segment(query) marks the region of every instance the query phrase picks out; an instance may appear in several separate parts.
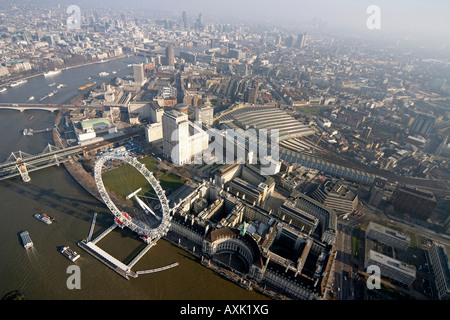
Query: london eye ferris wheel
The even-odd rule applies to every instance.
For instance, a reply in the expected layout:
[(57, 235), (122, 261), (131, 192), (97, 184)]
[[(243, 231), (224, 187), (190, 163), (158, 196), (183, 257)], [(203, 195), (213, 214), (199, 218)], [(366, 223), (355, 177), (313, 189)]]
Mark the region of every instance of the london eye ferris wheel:
[[(94, 177), (97, 188), (101, 197), (106, 205), (115, 217), (115, 222), (120, 228), (127, 227), (140, 235), (141, 239), (148, 243), (154, 242), (166, 234), (169, 230), (171, 218), (169, 204), (164, 191), (159, 182), (143, 163), (126, 153), (118, 151), (111, 151), (100, 156), (96, 161), (94, 167)], [(132, 191), (126, 196), (126, 200), (135, 200), (134, 206), (127, 206), (115, 195), (111, 195), (105, 186), (102, 175), (106, 171), (110, 171), (109, 169), (118, 163), (130, 165), (139, 172), (140, 176), (144, 177), (146, 181), (152, 190), (143, 190), (143, 187), (133, 190), (132, 186), (127, 190)], [(131, 178), (123, 173), (120, 177), (120, 185), (127, 185)], [(149, 198), (151, 203), (156, 204), (152, 206), (149, 202)]]

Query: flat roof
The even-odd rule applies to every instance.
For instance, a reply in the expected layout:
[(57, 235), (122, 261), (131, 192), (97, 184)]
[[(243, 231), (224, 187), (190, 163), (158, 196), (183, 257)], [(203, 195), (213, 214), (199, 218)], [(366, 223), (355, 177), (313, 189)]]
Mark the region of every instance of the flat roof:
[(88, 119), (81, 121), (82, 128), (84, 129), (97, 126), (109, 126), (110, 124), (110, 120), (106, 118), (96, 118), (92, 119)]
[(311, 222), (312, 224), (316, 224), (318, 223), (318, 219), (311, 214), (301, 209), (296, 207), (295, 204), (292, 203), (288, 201), (286, 201), (280, 206), (279, 210), (284, 210)]
[(382, 254), (373, 250), (369, 250), (369, 259), (390, 267), (396, 269), (396, 270), (414, 277), (416, 276), (416, 270), (414, 266), (405, 263)]
[(369, 230), (374, 230), (398, 239), (404, 241), (410, 242), (410, 238), (407, 236), (400, 233), (393, 229), (378, 224), (374, 222), (370, 222), (367, 228), (367, 232), (369, 232)]
[(319, 188), (330, 193), (334, 194), (339, 195), (339, 197), (349, 200), (354, 200), (356, 196), (356, 194), (348, 188), (350, 187), (340, 180), (338, 180), (326, 179), (320, 186)]

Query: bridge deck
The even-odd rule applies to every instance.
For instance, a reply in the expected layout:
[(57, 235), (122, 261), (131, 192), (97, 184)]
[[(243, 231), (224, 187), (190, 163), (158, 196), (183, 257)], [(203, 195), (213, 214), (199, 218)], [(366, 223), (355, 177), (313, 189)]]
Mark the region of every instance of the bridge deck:
[[(65, 148), (36, 155), (32, 155), (28, 157), (24, 157), (22, 158), (23, 162), (28, 163), (32, 162), (33, 161), (40, 160), (44, 161), (47, 159), (51, 159), (55, 157), (55, 156), (60, 157), (64, 157), (77, 154), (82, 152), (82, 148), (79, 146), (73, 146), (71, 147)], [(17, 163), (16, 159), (12, 161), (5, 162), (1, 164), (0, 165), (0, 169), (7, 168), (5, 167), (15, 166)]]

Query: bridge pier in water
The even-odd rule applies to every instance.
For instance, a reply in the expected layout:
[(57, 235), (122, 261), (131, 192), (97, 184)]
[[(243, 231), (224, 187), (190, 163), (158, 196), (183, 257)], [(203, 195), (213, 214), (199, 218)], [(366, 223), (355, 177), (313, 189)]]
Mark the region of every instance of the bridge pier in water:
[(22, 164), (19, 163), (18, 165), (18, 169), (23, 181), (26, 182), (28, 182), (32, 179), (29, 176), (28, 172), (24, 163)]
[(29, 182), (31, 179), (29, 175), (30, 172), (56, 165), (69, 160), (73, 156), (82, 153), (82, 150), (80, 146), (76, 146), (65, 148), (58, 148), (49, 144), (42, 153), (35, 155), (28, 154), (22, 151), (12, 152), (6, 161), (0, 164), (0, 180), (8, 179), (20, 175), (24, 182)]

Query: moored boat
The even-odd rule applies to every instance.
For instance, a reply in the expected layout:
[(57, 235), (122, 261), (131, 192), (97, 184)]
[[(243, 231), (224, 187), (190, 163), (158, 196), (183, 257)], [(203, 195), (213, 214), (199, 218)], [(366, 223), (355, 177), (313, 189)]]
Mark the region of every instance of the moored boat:
[(27, 80), (25, 79), (23, 80), (19, 80), (13, 81), (10, 83), (10, 87), (15, 87), (22, 84), (27, 82)]
[(67, 246), (61, 248), (60, 252), (66, 257), (73, 262), (80, 258), (80, 255), (76, 252), (71, 249)]
[(45, 77), (55, 75), (61, 73), (61, 70), (57, 69), (55, 69), (55, 70), (47, 72), (48, 73), (44, 73), (44, 75)]

